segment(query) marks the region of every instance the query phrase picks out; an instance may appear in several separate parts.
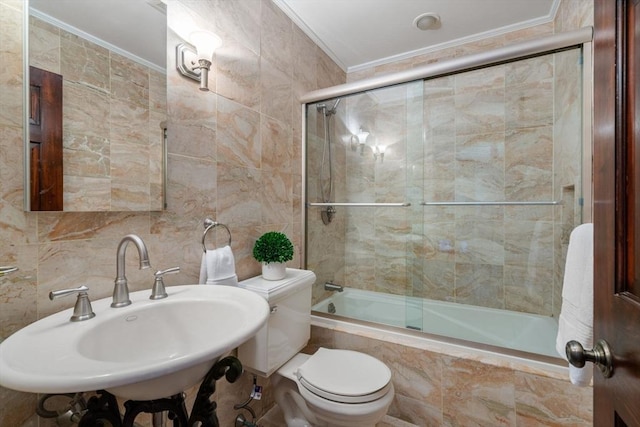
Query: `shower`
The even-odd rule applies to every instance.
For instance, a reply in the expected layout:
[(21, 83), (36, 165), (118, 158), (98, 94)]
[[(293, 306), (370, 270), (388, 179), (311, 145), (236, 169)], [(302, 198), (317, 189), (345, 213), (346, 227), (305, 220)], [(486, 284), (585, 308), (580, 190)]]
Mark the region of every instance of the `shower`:
[[(325, 102), (317, 106), (317, 111), (323, 115), (324, 135), (323, 150), (320, 174), (320, 190), (323, 203), (330, 203), (333, 191), (333, 163), (331, 147), (330, 118), (334, 116), (341, 100), (339, 97), (330, 109)], [(321, 210), (321, 217), (324, 224), (327, 225), (331, 223), (336, 212), (334, 206), (327, 206)], [(328, 176), (325, 172), (325, 169), (328, 169)]]
[[(557, 51), (542, 44), (536, 55), (517, 56), (512, 49), (497, 50), (481, 65), (472, 62), (461, 68), (459, 60), (425, 65), (416, 79), (380, 85), (378, 78), (316, 91), (307, 96), (306, 159), (305, 267), (315, 272), (319, 283), (331, 282), (343, 287), (344, 293), (330, 293), (320, 286), (314, 287), (313, 302), (326, 313), (332, 301), (339, 315), (432, 334), (454, 334), (443, 326), (462, 323), (434, 311), (433, 305), (455, 309), (499, 310), (528, 324), (535, 317), (552, 324), (558, 316), (564, 264), (564, 235), (587, 217), (581, 200), (589, 195), (589, 172), (584, 173), (583, 157), (588, 159), (588, 126), (583, 126), (584, 99), (582, 92), (589, 69), (582, 66), (589, 49), (574, 48)], [(453, 338), (548, 355), (546, 343), (553, 334), (544, 334), (545, 344), (526, 351), (505, 339), (494, 345), (486, 341), (495, 328), (472, 324)], [(364, 126), (387, 151), (382, 164), (369, 143), (364, 156), (349, 143)], [(493, 63), (496, 55), (513, 55)], [(464, 61), (479, 61), (478, 56), (472, 54)]]

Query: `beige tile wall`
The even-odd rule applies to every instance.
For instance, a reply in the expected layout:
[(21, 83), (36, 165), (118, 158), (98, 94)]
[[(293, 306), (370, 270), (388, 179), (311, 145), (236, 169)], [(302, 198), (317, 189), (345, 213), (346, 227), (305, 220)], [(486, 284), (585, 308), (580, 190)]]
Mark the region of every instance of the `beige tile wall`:
[(555, 373), (547, 373), (543, 370), (517, 366), (486, 354), (462, 355), (465, 351), (460, 349), (454, 354), (443, 353), (441, 349), (422, 344), (375, 339), (376, 332), (349, 332), (339, 327), (334, 329), (313, 326), (312, 331), (312, 341), (305, 351), (312, 353), (319, 347), (347, 349), (362, 352), (380, 358), (391, 370), (396, 396), (387, 414), (398, 419), (419, 427), (518, 426), (558, 427), (563, 426), (586, 427), (592, 425), (592, 388), (572, 386), (567, 379)]
[[(118, 241), (127, 233), (136, 233), (142, 237), (149, 248), (152, 270), (138, 270), (135, 250), (127, 253), (127, 273), (132, 290), (151, 289), (154, 270), (180, 265), (182, 272), (166, 278), (166, 284), (195, 283), (198, 278), (201, 250), (202, 222), (205, 217), (212, 217), (230, 226), (238, 275), (242, 279), (258, 274), (261, 266), (250, 257), (253, 243), (266, 230), (284, 231), (295, 243), (296, 255), (290, 266), (301, 266), (301, 171), (300, 164), (301, 116), (298, 97), (308, 91), (345, 82), (345, 74), (269, 0), (207, 1), (171, 0), (168, 6), (169, 28), (174, 29), (181, 12), (180, 4), (187, 5), (203, 27), (221, 34), (225, 45), (217, 52), (210, 80), (211, 93), (200, 92), (196, 82), (178, 75), (174, 68), (176, 35), (169, 30), (168, 56), (169, 178), (167, 210), (163, 212), (97, 213), (25, 213), (22, 209), (22, 12), (23, 2), (19, 0), (0, 0), (0, 243), (0, 265), (18, 265), (20, 270), (11, 276), (0, 278), (0, 338), (5, 338), (22, 327), (44, 316), (73, 305), (73, 300), (49, 301), (46, 294), (51, 290), (87, 284), (93, 300), (111, 296), (115, 274), (115, 258)], [(0, 388), (0, 426), (19, 426), (34, 413), (36, 395)], [(235, 416), (232, 404), (246, 399), (252, 379), (245, 378), (232, 386), (221, 385), (219, 414), (223, 425), (231, 425)], [(226, 235), (221, 234), (208, 240), (208, 246), (225, 241)]]

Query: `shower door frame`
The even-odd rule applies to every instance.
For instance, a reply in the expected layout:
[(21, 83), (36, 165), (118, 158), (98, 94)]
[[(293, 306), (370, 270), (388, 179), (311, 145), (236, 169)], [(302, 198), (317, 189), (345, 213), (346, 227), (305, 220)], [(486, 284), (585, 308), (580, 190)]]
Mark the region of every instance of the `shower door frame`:
[(592, 167), (591, 159), (592, 155), (593, 87), (593, 27), (589, 26), (576, 30), (565, 32), (518, 43), (484, 52), (473, 54), (429, 64), (411, 69), (325, 88), (309, 92), (301, 97), (301, 164), (302, 183), (301, 198), (303, 205), (301, 211), (301, 231), (303, 238), (302, 252), (303, 268), (307, 267), (307, 235), (306, 224), (308, 207), (313, 205), (307, 201), (307, 125), (306, 112), (308, 104), (418, 80), (427, 79), (488, 67), (531, 57), (540, 56), (574, 48), (581, 48), (583, 56), (582, 79), (583, 106), (582, 110), (583, 154), (582, 186), (583, 192), (583, 207), (590, 207), (583, 210), (582, 222), (592, 222), (593, 198)]
[[(307, 223), (309, 207), (324, 205), (327, 203), (312, 203), (307, 200), (307, 108), (309, 104), (368, 91), (415, 81), (440, 77), (493, 66), (574, 49), (581, 49), (582, 55), (582, 175), (581, 183), (582, 191), (582, 222), (592, 222), (592, 195), (593, 191), (592, 178), (592, 140), (593, 70), (592, 51), (593, 27), (586, 27), (578, 30), (557, 34), (507, 46), (489, 51), (434, 63), (413, 69), (335, 86), (310, 92), (301, 97), (302, 121), (302, 192), (301, 197), (304, 204), (301, 214), (303, 246), (302, 250), (303, 268), (307, 268), (308, 263), (307, 244)], [(365, 205), (361, 203), (345, 203), (340, 201), (329, 203), (333, 206)], [(556, 204), (556, 202), (535, 202), (531, 204)], [(520, 202), (516, 204), (528, 204)]]

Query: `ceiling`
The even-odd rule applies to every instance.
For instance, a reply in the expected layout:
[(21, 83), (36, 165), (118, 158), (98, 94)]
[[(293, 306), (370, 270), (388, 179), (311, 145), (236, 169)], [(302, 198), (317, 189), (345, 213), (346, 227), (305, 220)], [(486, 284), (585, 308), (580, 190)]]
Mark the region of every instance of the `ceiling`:
[[(552, 21), (560, 0), (273, 0), (286, 14), (344, 70), (350, 72), (413, 56), (514, 30)], [(413, 26), (413, 21), (418, 15), (429, 12), (439, 15), (440, 24), (438, 29), (422, 31)]]
[[(560, 0), (271, 0), (280, 8), (346, 72), (355, 71), (514, 30), (552, 21)], [(30, 0), (30, 12), (41, 18), (47, 17), (94, 36), (96, 40), (105, 41), (162, 68), (166, 68), (166, 45), (157, 41), (166, 39), (166, 16), (164, 0)], [(439, 29), (419, 31), (413, 24), (415, 17), (426, 12), (432, 12), (440, 16)]]
[(142, 59), (138, 62), (153, 64), (155, 68), (166, 69), (166, 7), (161, 0), (30, 0), (30, 13), (35, 16), (103, 46), (135, 59)]

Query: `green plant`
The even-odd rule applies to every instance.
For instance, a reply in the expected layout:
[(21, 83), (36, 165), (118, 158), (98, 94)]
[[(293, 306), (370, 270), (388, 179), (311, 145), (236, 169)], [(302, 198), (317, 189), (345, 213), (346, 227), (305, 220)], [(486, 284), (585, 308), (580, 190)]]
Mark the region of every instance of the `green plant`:
[(262, 263), (283, 263), (293, 259), (294, 248), (291, 242), (284, 233), (274, 231), (263, 234), (256, 242), (253, 249), (253, 255), (256, 260)]

